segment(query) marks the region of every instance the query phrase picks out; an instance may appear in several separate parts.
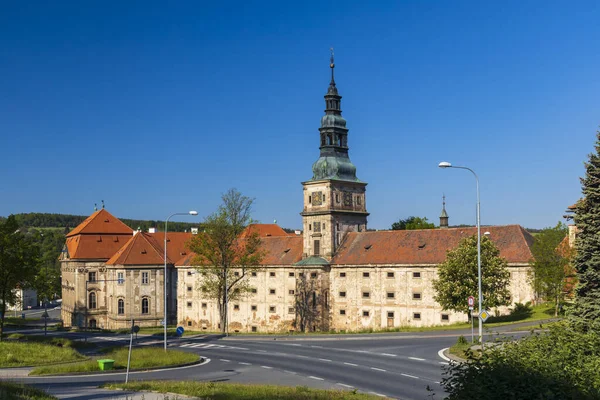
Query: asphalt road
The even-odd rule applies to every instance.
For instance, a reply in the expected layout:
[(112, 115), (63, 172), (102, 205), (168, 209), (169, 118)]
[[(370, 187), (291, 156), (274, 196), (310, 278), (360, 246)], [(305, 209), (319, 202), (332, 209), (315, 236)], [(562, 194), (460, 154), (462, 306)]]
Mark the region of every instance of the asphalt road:
[[(208, 359), (206, 364), (183, 368), (133, 373), (130, 380), (144, 380), (155, 379), (277, 384), (293, 386), (302, 385), (319, 388), (356, 389), (363, 392), (401, 399), (427, 399), (429, 394), (427, 386), (436, 393), (436, 398), (443, 398), (444, 394), (440, 382), (446, 361), (439, 356), (438, 351), (455, 343), (457, 336), (471, 332), (453, 331), (440, 332), (406, 333), (375, 335), (332, 335), (263, 337), (241, 336), (223, 338), (216, 336), (189, 338), (169, 338), (169, 348), (197, 353)], [(115, 398), (115, 393), (93, 391), (99, 384), (109, 381), (124, 381), (124, 373), (70, 377), (26, 377), (18, 379), (26, 383), (35, 385), (61, 398), (94, 399)], [(105, 345), (128, 344), (128, 335), (96, 335), (89, 336), (88, 341)], [(135, 341), (138, 346), (162, 346), (161, 337), (144, 336)]]

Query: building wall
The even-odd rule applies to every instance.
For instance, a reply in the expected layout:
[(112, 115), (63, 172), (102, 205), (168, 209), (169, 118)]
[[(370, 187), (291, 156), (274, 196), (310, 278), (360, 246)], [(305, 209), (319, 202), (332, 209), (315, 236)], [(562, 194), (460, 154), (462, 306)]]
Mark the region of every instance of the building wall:
[(32, 289), (14, 289), (13, 291), (15, 295), (17, 300), (15, 304), (7, 304), (6, 311), (20, 311), (37, 306), (37, 294), (36, 290)]
[[(305, 273), (308, 278), (313, 271), (317, 273), (316, 280), (321, 318), (316, 325), (317, 330), (356, 331), (371, 329), (376, 330), (409, 326), (415, 327), (450, 324), (469, 320), (466, 314), (445, 311), (433, 300), (434, 293), (432, 281), (437, 278), (436, 266), (403, 265), (369, 266), (336, 265), (328, 269), (316, 267), (270, 266), (257, 273), (257, 277), (248, 277), (252, 286), (256, 288), (256, 293), (229, 302), (229, 330), (244, 332), (283, 332), (291, 329), (296, 314), (291, 309), (295, 304), (295, 294), (291, 294), (290, 290), (296, 291), (298, 273)], [(192, 330), (214, 331), (219, 329), (219, 316), (216, 302), (204, 296), (198, 291), (200, 275), (194, 273), (193, 268), (183, 267), (178, 269), (180, 283), (177, 290), (179, 294), (178, 324)], [(530, 302), (534, 296), (528, 281), (529, 266), (525, 265), (509, 266), (510, 278), (511, 302)], [(506, 306), (501, 312), (509, 311)], [(270, 294), (273, 288), (276, 294)]]

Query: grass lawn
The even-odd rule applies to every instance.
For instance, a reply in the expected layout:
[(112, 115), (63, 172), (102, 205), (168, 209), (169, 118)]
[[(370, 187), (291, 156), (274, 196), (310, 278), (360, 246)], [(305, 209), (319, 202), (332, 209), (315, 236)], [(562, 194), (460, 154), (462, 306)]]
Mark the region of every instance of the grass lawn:
[(353, 391), (323, 390), (309, 388), (305, 386), (289, 387), (266, 385), (248, 385), (224, 383), (185, 381), (176, 382), (172, 381), (141, 381), (127, 384), (108, 384), (103, 387), (112, 389), (119, 388), (138, 391), (156, 391), (162, 393), (173, 393), (201, 398), (205, 400), (222, 400), (231, 399), (254, 400), (328, 400), (332, 399), (373, 400), (382, 398), (374, 395), (360, 394)]
[(4, 341), (0, 343), (0, 368), (14, 367), (33, 366), (56, 363), (74, 361), (85, 359), (85, 357), (72, 348), (40, 343), (32, 343)]
[[(142, 369), (173, 366), (187, 364), (199, 361), (201, 357), (196, 354), (173, 350), (169, 350), (165, 353), (163, 348), (149, 347), (143, 348), (134, 348), (132, 352), (130, 369)], [(110, 359), (114, 360), (114, 369), (126, 369), (127, 365), (128, 351), (128, 347), (122, 348), (112, 348), (106, 353), (86, 361), (73, 363), (42, 366), (35, 368), (29, 375), (59, 374), (85, 372), (100, 372), (97, 359)]]
[(0, 399), (7, 400), (57, 400), (55, 396), (51, 396), (40, 390), (22, 385), (6, 382), (0, 382)]

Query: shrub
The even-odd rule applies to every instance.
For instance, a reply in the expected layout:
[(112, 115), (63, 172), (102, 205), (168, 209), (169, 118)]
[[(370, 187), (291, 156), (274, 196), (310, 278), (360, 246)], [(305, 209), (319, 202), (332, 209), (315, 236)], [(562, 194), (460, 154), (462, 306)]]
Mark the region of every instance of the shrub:
[(468, 362), (446, 366), (446, 376), (441, 383), (449, 394), (448, 399), (453, 400), (488, 399), (493, 400), (508, 399), (600, 399), (600, 375), (597, 371), (600, 367), (600, 332), (580, 332), (565, 323), (558, 323), (551, 326), (547, 333), (536, 333), (515, 342), (507, 342), (502, 345), (490, 348), (478, 358), (472, 356)]
[(531, 302), (528, 302), (524, 304), (522, 303), (515, 303), (513, 308), (510, 313), (512, 315), (524, 316), (528, 317), (532, 315), (533, 311), (533, 309), (531, 305)]
[(460, 335), (457, 340), (457, 344), (461, 345), (465, 345), (469, 343), (468, 342), (466, 338), (462, 335)]

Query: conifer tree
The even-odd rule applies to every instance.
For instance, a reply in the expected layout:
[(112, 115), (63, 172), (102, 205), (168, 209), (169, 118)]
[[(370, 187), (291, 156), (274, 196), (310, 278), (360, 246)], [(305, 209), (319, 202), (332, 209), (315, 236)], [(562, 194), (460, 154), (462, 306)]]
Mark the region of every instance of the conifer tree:
[(574, 220), (577, 227), (576, 252), (574, 264), (577, 274), (579, 283), (576, 289), (576, 298), (575, 305), (569, 316), (576, 326), (584, 330), (600, 330), (600, 130), (596, 136), (595, 153), (589, 154), (589, 160), (585, 164), (586, 171), (585, 177), (581, 178), (583, 198), (577, 203), (576, 212)]

